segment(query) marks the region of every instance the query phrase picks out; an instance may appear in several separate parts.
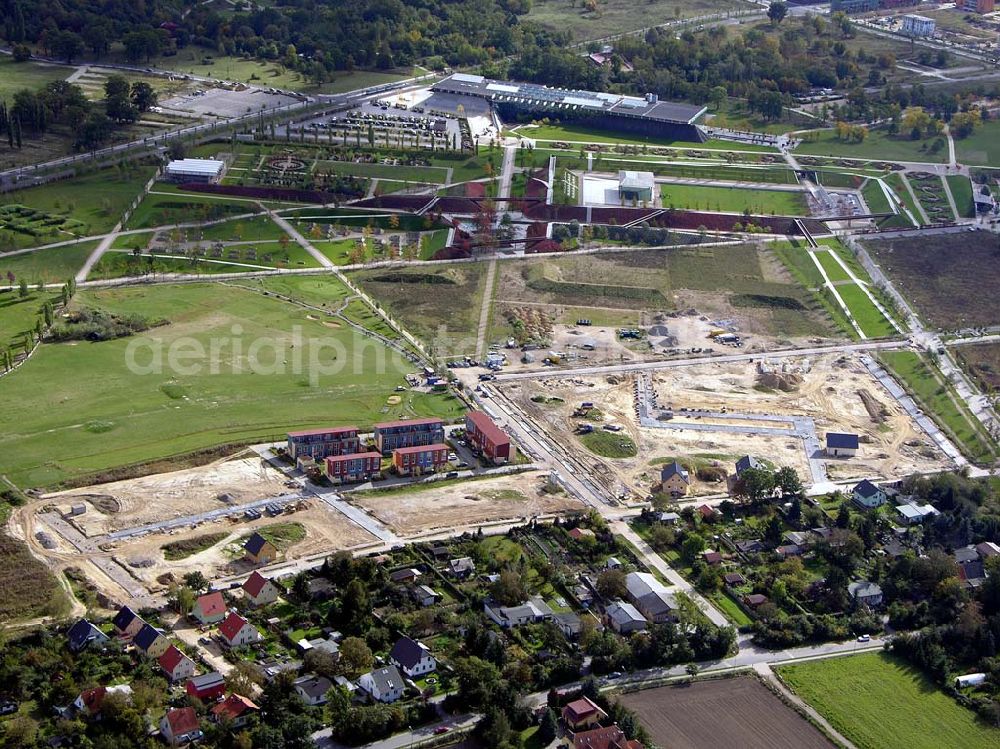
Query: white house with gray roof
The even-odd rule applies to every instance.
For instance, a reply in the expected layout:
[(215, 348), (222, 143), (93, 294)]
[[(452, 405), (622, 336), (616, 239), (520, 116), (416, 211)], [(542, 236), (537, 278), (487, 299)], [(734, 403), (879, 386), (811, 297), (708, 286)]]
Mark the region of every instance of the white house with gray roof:
[(405, 681), (395, 665), (388, 665), (365, 674), (361, 676), (357, 685), (374, 700), (386, 704), (396, 702), (402, 697), (405, 690)]

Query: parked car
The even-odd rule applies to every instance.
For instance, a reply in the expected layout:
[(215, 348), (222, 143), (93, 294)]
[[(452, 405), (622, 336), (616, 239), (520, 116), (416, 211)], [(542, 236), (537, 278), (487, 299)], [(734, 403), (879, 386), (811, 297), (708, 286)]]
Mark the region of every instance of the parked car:
[(870, 635), (866, 634), (864, 634), (857, 637), (857, 642), (861, 643), (865, 643), (870, 642)]
[(433, 732), (435, 735), (439, 735), (444, 734), (450, 731), (450, 727), (441, 725), (435, 728)]

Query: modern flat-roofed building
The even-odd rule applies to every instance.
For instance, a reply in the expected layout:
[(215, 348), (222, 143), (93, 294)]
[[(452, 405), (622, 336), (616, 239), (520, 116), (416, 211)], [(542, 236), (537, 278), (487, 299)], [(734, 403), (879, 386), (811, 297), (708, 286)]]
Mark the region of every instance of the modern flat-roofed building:
[(399, 448), (437, 444), (444, 442), (444, 424), (441, 419), (431, 418), (423, 418), (374, 424), (374, 434), (377, 450), (383, 454), (388, 454)]
[(919, 15), (913, 14), (908, 14), (903, 16), (902, 21), (902, 33), (908, 36), (917, 37), (928, 37), (934, 34), (936, 27), (936, 23), (934, 19)]
[(496, 425), (488, 415), (482, 412), (473, 411), (466, 414), (466, 438), (473, 451), (495, 464), (509, 462), (512, 457), (511, 442), (506, 433)]
[(402, 476), (419, 475), (435, 472), (447, 463), (448, 447), (441, 443), (429, 445), (421, 445), (399, 448), (393, 451), (393, 465), (397, 473)]
[(287, 449), (289, 456), (294, 462), (303, 456), (308, 456), (319, 461), (331, 455), (342, 455), (360, 452), (360, 442), (357, 426), (342, 427), (306, 430), (291, 432), (287, 433)]
[(486, 99), (503, 118), (550, 117), (566, 122), (580, 122), (599, 129), (630, 132), (664, 137), (693, 142), (706, 141), (705, 133), (694, 123), (706, 112), (707, 107), (673, 102), (661, 102), (654, 93), (641, 97), (608, 93), (554, 88), (537, 84), (494, 80), (476, 75), (456, 73), (433, 85), (432, 92)]
[(223, 176), (225, 164), (222, 160), (186, 158), (184, 159), (170, 161), (165, 168), (164, 176), (167, 181), (178, 183), (218, 183)]
[(342, 455), (333, 455), (325, 457), (325, 474), (333, 483), (355, 483), (371, 480), (380, 474), (382, 457), (381, 453), (372, 451), (368, 452)]
[(641, 203), (652, 202), (655, 188), (655, 178), (652, 172), (625, 170), (620, 170), (618, 178), (619, 184), (619, 198), (626, 203), (636, 202)]

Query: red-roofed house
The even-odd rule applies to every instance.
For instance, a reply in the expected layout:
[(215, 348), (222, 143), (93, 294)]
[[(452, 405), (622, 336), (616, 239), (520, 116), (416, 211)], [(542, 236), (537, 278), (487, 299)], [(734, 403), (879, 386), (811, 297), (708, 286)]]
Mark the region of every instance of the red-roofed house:
[(263, 577), (259, 572), (254, 571), (243, 584), (242, 588), (247, 597), (253, 605), (258, 606), (266, 605), (276, 601), (279, 594), (279, 589), (277, 585), (267, 578)]
[(589, 728), (599, 724), (607, 715), (603, 709), (587, 697), (583, 697), (567, 704), (563, 709), (562, 718), (567, 728), (574, 731), (584, 728)]
[(110, 687), (100, 686), (83, 691), (73, 703), (74, 708), (79, 712), (88, 715), (95, 715), (101, 711), (105, 699), (108, 695), (119, 694), (127, 701), (131, 701), (132, 689), (129, 685), (117, 685)]
[(706, 504), (702, 504), (696, 510), (701, 517), (706, 520), (713, 518), (721, 513), (716, 509)]
[(472, 411), (466, 414), (466, 438), (473, 451), (492, 463), (497, 464), (509, 462), (513, 456), (510, 440), (506, 433), (495, 424), (486, 413), (476, 411)]
[(203, 625), (213, 624), (220, 622), (226, 617), (227, 609), (221, 590), (199, 596), (190, 614)]
[(169, 746), (178, 746), (200, 740), (203, 736), (197, 715), (192, 707), (186, 707), (168, 710), (160, 722), (160, 733)]
[(628, 740), (625, 735), (617, 725), (606, 727), (598, 728), (573, 734), (572, 741), (572, 749), (644, 749), (643, 744), (636, 740)]
[(206, 702), (217, 699), (223, 695), (225, 691), (225, 680), (221, 673), (217, 672), (212, 672), (189, 679), (185, 687), (187, 694), (200, 700)]
[(259, 641), (261, 637), (257, 629), (239, 614), (232, 611), (219, 627), (219, 634), (229, 648), (239, 648)]
[(192, 659), (178, 649), (175, 645), (171, 644), (163, 654), (158, 658), (158, 662), (161, 668), (172, 682), (178, 681), (193, 676), (195, 669), (195, 665)]
[(237, 728), (243, 726), (255, 712), (259, 710), (258, 706), (247, 698), (237, 694), (231, 694), (224, 700), (213, 707), (211, 711), (213, 720), (217, 722), (228, 721), (232, 727)]
[(395, 449), (392, 454), (394, 470), (401, 476), (408, 476), (413, 475), (417, 476), (435, 472), (447, 463), (448, 447), (444, 444), (438, 443), (424, 446), (420, 445)]

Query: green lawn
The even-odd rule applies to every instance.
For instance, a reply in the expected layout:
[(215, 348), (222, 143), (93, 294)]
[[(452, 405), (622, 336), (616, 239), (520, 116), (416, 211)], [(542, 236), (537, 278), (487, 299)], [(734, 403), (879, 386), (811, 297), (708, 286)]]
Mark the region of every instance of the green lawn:
[(243, 286), (282, 295), (316, 307), (335, 309), (351, 292), (348, 287), (327, 275), (283, 275), (283, 276), (248, 279), (238, 282)]
[(831, 658), (776, 668), (781, 677), (793, 690), (814, 707), (843, 735), (861, 749), (941, 749), (948, 747), (967, 749), (988, 749), (1000, 745), (1000, 731), (978, 722), (972, 711), (962, 707), (943, 692), (920, 671), (885, 653), (868, 653), (849, 657)]
[(25, 333), (35, 329), (45, 301), (54, 301), (58, 295), (50, 292), (40, 292), (33, 288), (29, 289), (28, 297), (21, 298), (17, 289), (0, 292), (0, 350), (12, 346), (16, 347), (16, 353), (21, 353), (21, 348)]
[(197, 230), (189, 231), (193, 238), (200, 238), (205, 241), (258, 241), (279, 240), (287, 235), (269, 216), (263, 215), (254, 217), (227, 221)]
[(1000, 166), (1000, 121), (991, 120), (978, 125), (973, 134), (965, 138), (955, 140), (956, 150), (956, 156), (959, 163), (982, 166)]
[(603, 0), (597, 12), (589, 12), (584, 4), (559, 0), (536, 0), (527, 6), (530, 10), (526, 19), (569, 34), (576, 40), (594, 39), (685, 18), (717, 12), (736, 6), (728, 0), (717, 2), (710, 0), (685, 0), (679, 3), (668, 0), (645, 0), (640, 7), (631, 0)]
[(808, 211), (805, 199), (805, 193), (775, 190), (745, 189), (735, 187), (723, 187), (674, 184), (664, 184), (660, 186), (663, 207), (737, 213), (741, 213), (748, 209), (750, 213), (762, 215), (806, 215)]
[(516, 134), (536, 140), (591, 143), (630, 144), (636, 143), (641, 144), (694, 148), (715, 149), (730, 151), (775, 152), (773, 148), (736, 142), (711, 140), (704, 143), (696, 143), (665, 138), (637, 135), (616, 135), (614, 131), (591, 128), (580, 125), (547, 124), (534, 126), (526, 125), (518, 129)]
[(856, 283), (837, 285), (837, 291), (850, 310), (852, 315), (866, 336), (873, 338), (898, 336), (897, 331)]
[(14, 94), (18, 91), (25, 88), (36, 90), (55, 80), (65, 80), (73, 68), (32, 62), (16, 63), (9, 55), (2, 55), (0, 59), (0, 100), (6, 100), (10, 102)]
[(919, 224), (923, 223), (922, 214), (918, 207), (917, 200), (910, 188), (899, 173), (892, 173), (885, 178), (885, 181), (893, 190), (913, 216), (913, 219)]
[(819, 131), (818, 141), (805, 140), (796, 150), (797, 154), (828, 156), (881, 161), (903, 161), (941, 163), (947, 161), (948, 151), (946, 142), (940, 147), (933, 145), (939, 137), (915, 141), (908, 138), (889, 136), (884, 131), (876, 130), (870, 131), (863, 143), (849, 143), (838, 140), (833, 130)]
[[(6, 430), (0, 436), (6, 475), (23, 486), (51, 485), (71, 477), (225, 444), (280, 439), (287, 430), (343, 423), (363, 425), (408, 415), (459, 416), (462, 404), (450, 394), (406, 393), (399, 406), (387, 406), (387, 398), (413, 367), (370, 338), (359, 336), (348, 327), (332, 328), (300, 308), (243, 288), (206, 283), (78, 292), (74, 304), (170, 321), (134, 338), (88, 343), (46, 344), (20, 370), (0, 380), (0, 399), (5, 405)], [(89, 431), (87, 424), (102, 421), (100, 430)], [(331, 287), (341, 287), (335, 278), (326, 278)], [(260, 364), (251, 366), (252, 350)], [(208, 342), (217, 339), (214, 355)]]
[(13, 273), (18, 280), (24, 277), (31, 285), (41, 281), (48, 283), (61, 283), (73, 277), (99, 242), (95, 240), (63, 246), (44, 249), (5, 257), (0, 255), (0, 276), (6, 277), (8, 272)]
[(142, 187), (152, 174), (152, 167), (140, 166), (123, 173), (115, 169), (106, 169), (75, 178), (3, 194), (3, 203), (23, 205), (72, 222), (72, 233), (56, 231), (38, 236), (17, 232), (13, 234), (16, 247), (29, 247), (71, 239), (75, 236), (87, 236), (109, 231), (119, 221), (124, 210), (140, 192)]
[(637, 449), (633, 440), (625, 432), (611, 432), (596, 428), (592, 433), (582, 435), (580, 439), (585, 447), (597, 455), (613, 459), (633, 457), (637, 454)]
[(727, 592), (719, 592), (709, 597), (712, 603), (737, 627), (748, 627), (753, 624), (752, 620), (733, 598)]
[(878, 179), (869, 179), (865, 184), (861, 191), (865, 201), (871, 213), (888, 213), (892, 212), (892, 208), (886, 195)]
[(437, 184), (444, 184), (447, 176), (446, 168), (396, 165), (378, 163), (365, 163), (330, 161), (321, 161), (317, 169), (341, 175), (382, 178), (403, 182)]
[(840, 281), (849, 281), (851, 278), (834, 256), (832, 250), (818, 250), (814, 254), (820, 264), (826, 272), (831, 281), (835, 282)]
[(259, 209), (256, 201), (229, 199), (224, 200), (169, 191), (165, 194), (158, 194), (162, 186), (156, 185), (156, 192), (147, 195), (130, 217), (126, 228), (131, 229), (150, 228), (185, 223), (195, 223), (221, 219), (238, 215), (258, 213)]
[(948, 175), (946, 179), (960, 218), (974, 218), (976, 214), (973, 198), (973, 187), (971, 181), (968, 177), (960, 175)]
[(952, 390), (920, 354), (909, 351), (888, 351), (879, 353), (879, 358), (912, 395), (920, 407), (945, 430), (964, 454), (971, 459), (980, 462), (991, 459), (997, 452), (997, 447), (983, 430), (980, 424)]

